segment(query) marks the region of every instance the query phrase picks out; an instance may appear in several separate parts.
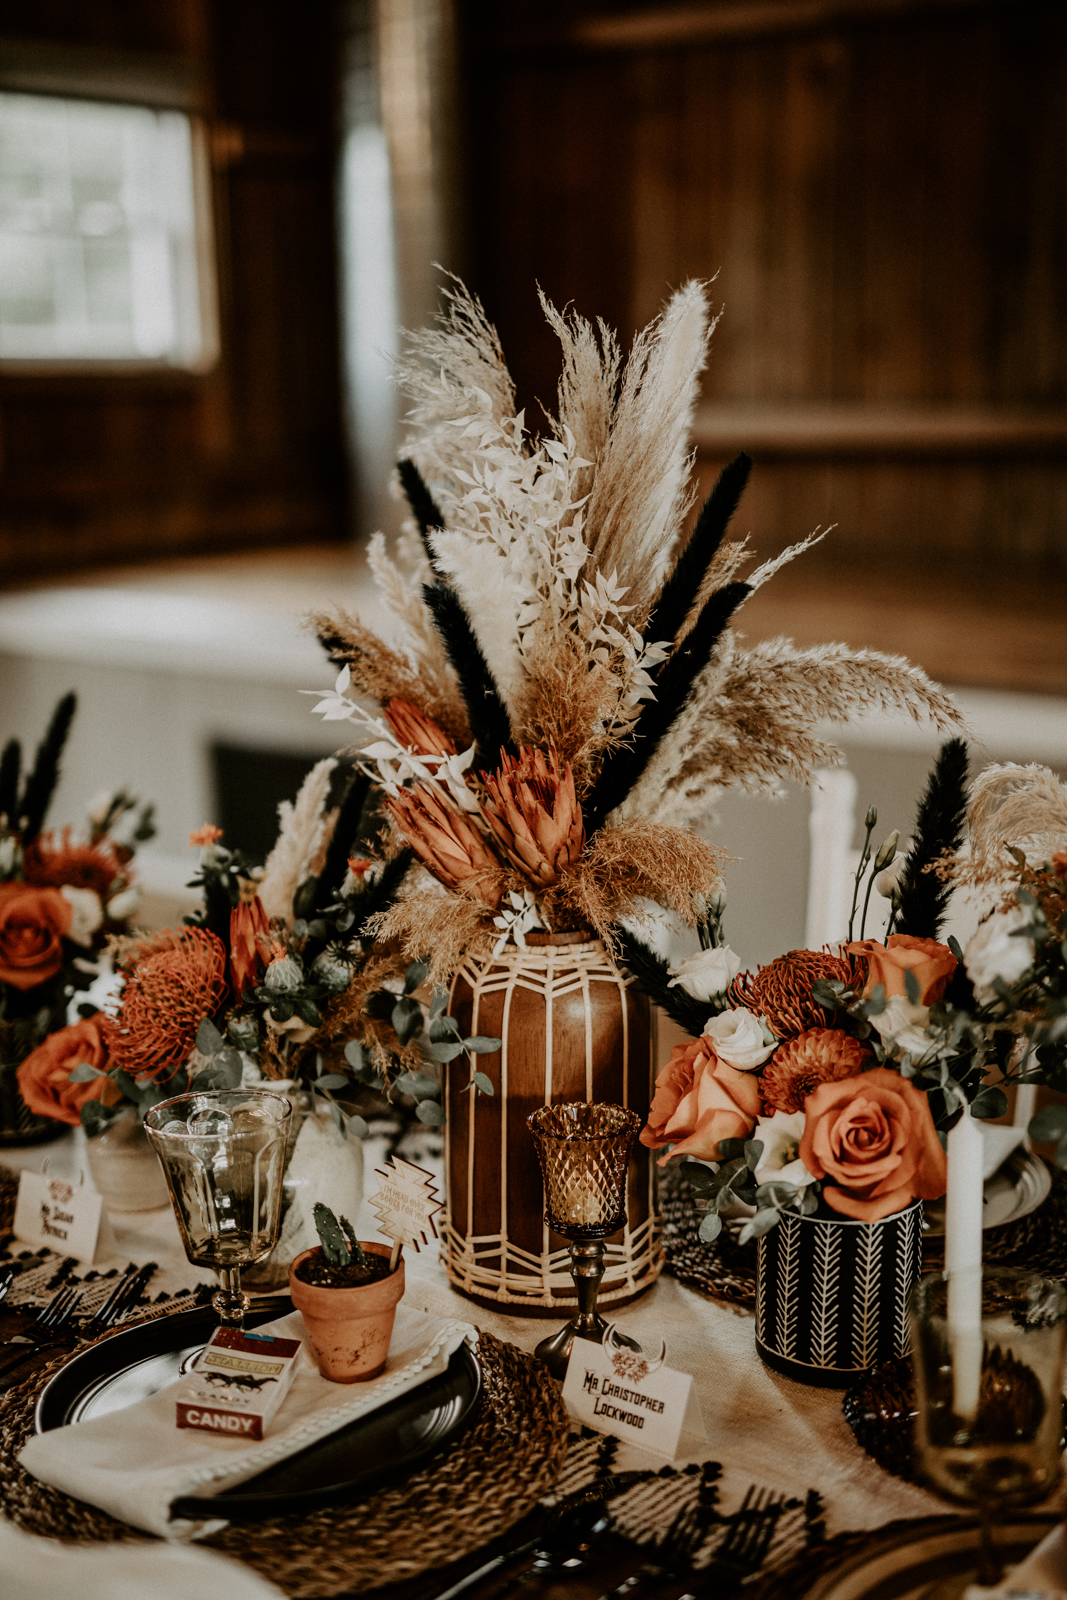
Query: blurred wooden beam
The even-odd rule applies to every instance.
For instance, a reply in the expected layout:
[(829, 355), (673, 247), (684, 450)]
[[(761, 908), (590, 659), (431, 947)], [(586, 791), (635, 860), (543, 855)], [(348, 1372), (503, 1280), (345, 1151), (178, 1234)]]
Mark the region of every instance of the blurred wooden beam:
[(682, 5), (581, 18), (568, 24), (531, 31), (502, 29), (496, 39), (475, 47), (475, 54), (519, 56), (549, 52), (618, 53), (692, 48), (707, 44), (820, 31), (840, 25), (871, 25), (937, 17), (945, 14), (1006, 9), (1018, 11), (1048, 0), (712, 0), (708, 4)]
[(746, 450), (763, 458), (929, 458), (1011, 456), (1067, 458), (1067, 412), (972, 406), (880, 406), (867, 403), (846, 404), (798, 403), (774, 405), (720, 402), (699, 407), (694, 423), (692, 441), (703, 454), (722, 457)]

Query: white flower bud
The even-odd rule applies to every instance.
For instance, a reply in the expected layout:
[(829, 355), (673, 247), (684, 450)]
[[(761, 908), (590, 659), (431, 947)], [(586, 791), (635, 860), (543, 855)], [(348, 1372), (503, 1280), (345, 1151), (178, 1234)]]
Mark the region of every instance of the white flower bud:
[(699, 1001), (708, 1001), (725, 991), (741, 969), (741, 959), (727, 945), (700, 952), (669, 969), (672, 975), (669, 986), (679, 986), (690, 996)]

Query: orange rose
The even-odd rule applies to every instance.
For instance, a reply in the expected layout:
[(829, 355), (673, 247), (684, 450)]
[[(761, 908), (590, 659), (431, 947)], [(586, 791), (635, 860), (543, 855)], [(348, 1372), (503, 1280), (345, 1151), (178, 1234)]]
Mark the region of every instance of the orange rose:
[(58, 889), (33, 887), (20, 882), (0, 883), (0, 982), (5, 982), (20, 990), (28, 990), (54, 977), (59, 970), (62, 958), (61, 938), (71, 927), (72, 907)]
[(50, 1035), (19, 1066), (17, 1076), (21, 1096), (31, 1113), (77, 1126), (80, 1120), (80, 1107), (95, 1098), (110, 1106), (122, 1099), (121, 1092), (109, 1076), (99, 1076), (86, 1083), (71, 1083), (70, 1072), (83, 1062), (106, 1070), (107, 1064), (106, 1044), (97, 1017), (78, 1022)]
[[(647, 1124), (640, 1134), (640, 1141), (651, 1149), (673, 1144), (672, 1156), (688, 1154), (704, 1160), (715, 1160), (720, 1139), (749, 1138), (761, 1109), (758, 1081), (754, 1073), (736, 1070), (718, 1058), (713, 1041), (704, 1037), (675, 1047), (669, 1061), (656, 1080), (656, 1090)], [(670, 1157), (663, 1157), (659, 1165), (664, 1165)]]
[(919, 985), (918, 1003), (929, 1006), (940, 1002), (958, 963), (948, 946), (931, 939), (904, 935), (890, 935), (886, 945), (870, 940), (853, 942), (846, 947), (850, 953), (865, 955), (869, 964), (869, 977), (863, 995), (870, 995), (876, 984), (882, 983), (887, 997), (906, 996), (905, 971), (912, 970)]
[(855, 1078), (819, 1085), (804, 1103), (805, 1126), (799, 1149), (800, 1160), (815, 1178), (831, 1180), (822, 1189), (822, 1197), (833, 1210), (860, 1221), (875, 1221), (900, 1211), (917, 1198), (936, 1199), (945, 1193), (947, 1178), (946, 1158), (935, 1130), (926, 1095), (893, 1070), (878, 1067)]

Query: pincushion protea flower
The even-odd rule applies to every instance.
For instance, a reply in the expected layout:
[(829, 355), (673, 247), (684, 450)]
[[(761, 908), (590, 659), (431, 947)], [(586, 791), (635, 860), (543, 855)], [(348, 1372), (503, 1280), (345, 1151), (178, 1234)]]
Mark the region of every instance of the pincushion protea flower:
[(778, 1039), (792, 1038), (811, 1029), (824, 1028), (827, 1012), (811, 995), (812, 985), (820, 980), (841, 982), (861, 988), (866, 978), (866, 963), (862, 957), (836, 956), (827, 949), (820, 951), (802, 949), (788, 952), (759, 968), (755, 974), (744, 973), (731, 984), (729, 992), (731, 1004), (763, 1016)]
[(188, 927), (167, 931), (143, 943), (132, 957), (117, 1018), (107, 1024), (109, 1064), (124, 1069), (134, 1081), (167, 1080), (184, 1065), (193, 1047), (200, 1022), (215, 1013), (226, 999), (226, 951), (220, 939), (202, 928)]
[(436, 792), (425, 786), (417, 786), (386, 798), (384, 803), (408, 843), (431, 872), (450, 889), (464, 893), (496, 911), (502, 898), (501, 863), (476, 824), (466, 815)]
[(547, 888), (559, 882), (562, 875), (578, 863), (585, 841), (581, 807), (577, 801), (571, 767), (565, 766), (562, 771), (555, 751), (544, 752), (523, 747), (517, 760), (505, 755), (500, 769), (484, 779), (489, 798), (482, 812), (502, 853), (536, 887)]
[(822, 1083), (842, 1080), (859, 1075), (872, 1060), (872, 1053), (853, 1037), (842, 1030), (815, 1028), (804, 1032), (780, 1046), (762, 1073), (760, 1084), (765, 1116), (777, 1111), (792, 1113), (801, 1111), (808, 1096)]

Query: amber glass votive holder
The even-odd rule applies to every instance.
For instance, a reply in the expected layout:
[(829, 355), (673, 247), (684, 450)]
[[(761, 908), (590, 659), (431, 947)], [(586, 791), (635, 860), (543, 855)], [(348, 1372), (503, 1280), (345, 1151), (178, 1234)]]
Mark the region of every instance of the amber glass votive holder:
[(571, 1271), (576, 1287), (579, 1315), (537, 1346), (536, 1353), (557, 1379), (565, 1377), (575, 1337), (600, 1341), (608, 1325), (596, 1312), (599, 1285), (604, 1273), (604, 1239), (624, 1225), (626, 1213), (626, 1179), (630, 1150), (642, 1124), (637, 1112), (617, 1105), (570, 1102), (540, 1108), (527, 1118), (542, 1170), (546, 1203), (545, 1218), (551, 1228), (570, 1241)]

